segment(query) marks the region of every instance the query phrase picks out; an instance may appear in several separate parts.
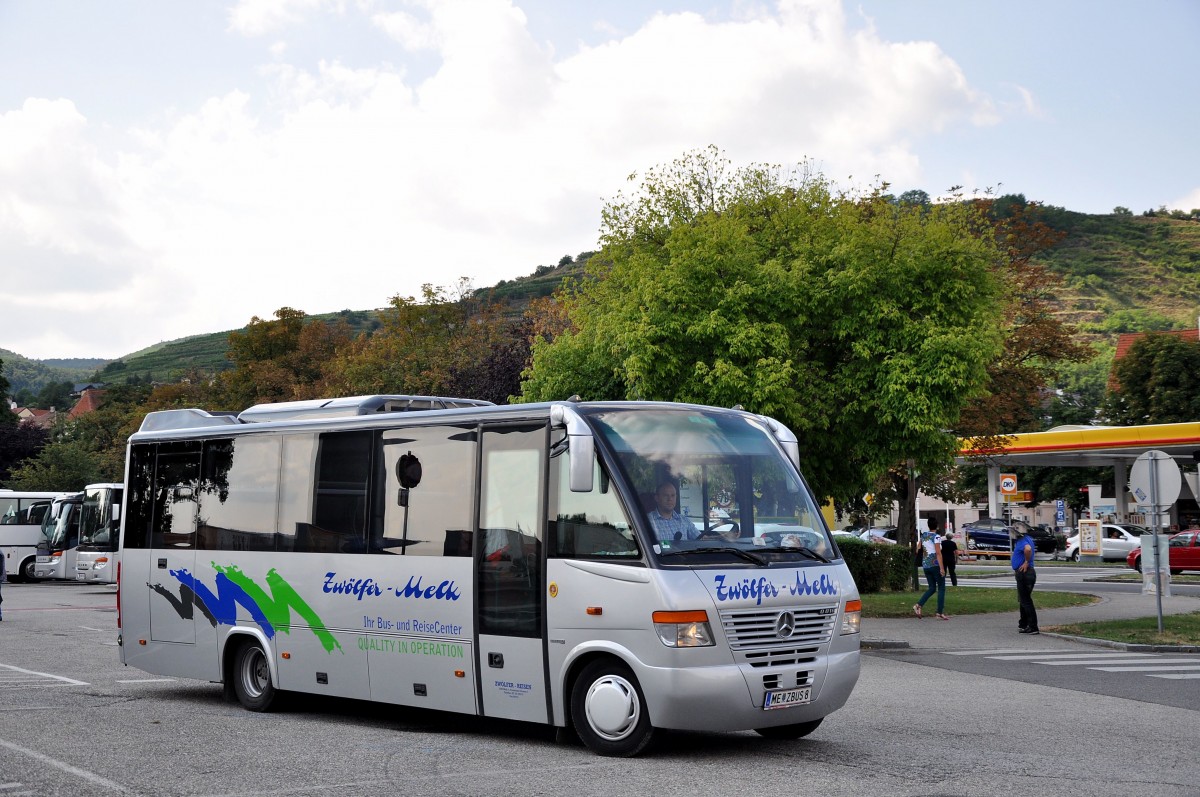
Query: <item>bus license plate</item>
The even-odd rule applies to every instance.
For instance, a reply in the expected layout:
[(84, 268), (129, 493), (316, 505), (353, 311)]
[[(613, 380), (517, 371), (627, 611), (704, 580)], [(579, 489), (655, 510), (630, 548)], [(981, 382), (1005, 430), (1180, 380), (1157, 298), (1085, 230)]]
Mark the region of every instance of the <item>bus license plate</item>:
[(775, 690), (766, 692), (764, 703), (764, 710), (784, 708), (796, 705), (806, 704), (810, 702), (810, 696), (811, 686), (797, 689), (783, 690)]
[(75, 580), (81, 580), (79, 581), (85, 580), (86, 576), (86, 574), (81, 572), (75, 574)]

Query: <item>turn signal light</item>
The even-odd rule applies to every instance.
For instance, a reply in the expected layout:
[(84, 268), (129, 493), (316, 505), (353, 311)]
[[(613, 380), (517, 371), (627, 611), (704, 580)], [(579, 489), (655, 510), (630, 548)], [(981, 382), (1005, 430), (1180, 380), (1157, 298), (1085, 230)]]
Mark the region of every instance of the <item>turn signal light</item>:
[(655, 629), (662, 643), (669, 647), (689, 647), (712, 646), (714, 641), (706, 610), (696, 611), (657, 611), (652, 614)]
[(855, 599), (846, 601), (841, 628), (841, 634), (850, 634), (859, 633), (860, 629), (860, 622), (862, 605), (860, 599)]

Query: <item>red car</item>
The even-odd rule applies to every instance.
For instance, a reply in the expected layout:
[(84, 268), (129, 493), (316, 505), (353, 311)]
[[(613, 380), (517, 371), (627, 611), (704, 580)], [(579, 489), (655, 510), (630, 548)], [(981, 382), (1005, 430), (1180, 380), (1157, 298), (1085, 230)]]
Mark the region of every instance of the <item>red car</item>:
[[(1200, 530), (1193, 529), (1172, 535), (1168, 541), (1169, 551), (1169, 566), (1171, 574), (1176, 575), (1185, 570), (1200, 571)], [(1141, 571), (1141, 559), (1142, 549), (1138, 546), (1130, 552), (1127, 558), (1128, 565), (1136, 570)], [(1142, 540), (1150, 539), (1148, 534)]]

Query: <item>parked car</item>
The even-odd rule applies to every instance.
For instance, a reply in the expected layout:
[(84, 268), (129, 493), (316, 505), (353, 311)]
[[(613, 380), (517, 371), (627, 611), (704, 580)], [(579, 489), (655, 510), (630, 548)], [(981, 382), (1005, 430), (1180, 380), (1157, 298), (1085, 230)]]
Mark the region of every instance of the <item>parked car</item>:
[[(1200, 571), (1200, 530), (1190, 530), (1172, 535), (1168, 542), (1168, 558), (1169, 568), (1172, 575), (1177, 575), (1186, 570)], [(1142, 549), (1140, 546), (1130, 551), (1127, 557), (1127, 562), (1129, 566), (1140, 572)]]
[(875, 527), (862, 530), (859, 535), (861, 539), (871, 542), (889, 544), (895, 544), (898, 540), (898, 531), (897, 527), (891, 526)]
[[(1130, 524), (1103, 524), (1101, 528), (1102, 560), (1125, 561), (1132, 550), (1140, 547), (1140, 535), (1152, 533), (1148, 528)], [(1079, 561), (1080, 557), (1079, 544), (1079, 534), (1075, 535), (1067, 539), (1064, 557), (1072, 561)]]
[(964, 524), (962, 530), (965, 537), (967, 550), (985, 558), (989, 556), (1008, 556), (1012, 548), (1009, 533), (1010, 526), (1016, 527), (1021, 533), (1028, 533), (1034, 541), (1035, 552), (1054, 555), (1066, 547), (1065, 540), (1061, 534), (1044, 525), (1035, 527), (1021, 520), (1015, 520), (1010, 523), (998, 518), (983, 517), (975, 521)]

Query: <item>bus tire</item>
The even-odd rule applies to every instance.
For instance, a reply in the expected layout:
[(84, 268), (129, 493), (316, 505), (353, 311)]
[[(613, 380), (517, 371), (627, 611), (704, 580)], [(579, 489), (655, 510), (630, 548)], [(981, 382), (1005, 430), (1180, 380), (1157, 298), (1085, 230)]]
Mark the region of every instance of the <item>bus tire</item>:
[(247, 641), (240, 645), (234, 656), (232, 675), (234, 692), (238, 700), (244, 708), (257, 712), (269, 711), (276, 700), (277, 691), (272, 684), (268, 659), (260, 644), (255, 641)]
[(32, 583), (37, 581), (36, 572), (36, 556), (30, 556), (23, 561), (17, 571), (20, 577), (21, 581), (28, 583)]
[(812, 721), (779, 726), (767, 727), (756, 729), (756, 733), (765, 738), (775, 740), (794, 740), (807, 736), (817, 729), (824, 719), (822, 717)]
[(655, 729), (651, 724), (646, 702), (634, 675), (625, 664), (611, 659), (600, 659), (587, 665), (575, 681), (572, 690), (570, 706), (572, 724), (585, 746), (596, 754), (615, 757), (633, 757), (644, 751), (654, 739)]

